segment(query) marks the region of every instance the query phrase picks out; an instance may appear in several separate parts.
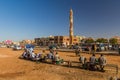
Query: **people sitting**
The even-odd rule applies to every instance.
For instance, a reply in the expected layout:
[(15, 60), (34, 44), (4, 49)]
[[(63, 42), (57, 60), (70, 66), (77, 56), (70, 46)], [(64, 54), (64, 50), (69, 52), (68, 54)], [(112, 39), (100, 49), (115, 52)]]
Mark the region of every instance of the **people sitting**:
[[(21, 56), (19, 57), (22, 58), (31, 60), (44, 61), (46, 60), (46, 58), (50, 59), (52, 63), (57, 64), (59, 64), (63, 62), (63, 59), (61, 59), (58, 53), (59, 52), (53, 51), (50, 50), (50, 51), (49, 55), (48, 53), (46, 57), (45, 51), (44, 49), (41, 53), (35, 54), (34, 51), (30, 52), (25, 49), (25, 50)], [(85, 56), (81, 55), (80, 54), (79, 60), (81, 64), (82, 62), (82, 68), (85, 69), (96, 70), (98, 65), (101, 71), (105, 71), (104, 68), (106, 64), (106, 59), (102, 53), (98, 59), (94, 56), (96, 55), (94, 54), (89, 58), (89, 62), (87, 62), (87, 60)]]
[(49, 59), (53, 59), (53, 54), (50, 50), (50, 53), (47, 54), (47, 58)]
[(55, 60), (56, 65), (57, 64), (61, 64), (63, 61), (63, 59), (61, 59), (57, 51), (54, 58)]
[(106, 64), (106, 59), (102, 53), (101, 55), (98, 59), (94, 56), (96, 55), (94, 54), (90, 57), (89, 62), (87, 62), (87, 59), (82, 55), (80, 55), (79, 60), (81, 64), (82, 62), (82, 68), (84, 69), (88, 69), (93, 71), (98, 70), (105, 72), (103, 71), (105, 71), (104, 68)]
[(90, 58), (89, 61), (89, 69), (92, 70), (96, 70), (96, 62), (97, 60), (94, 53)]
[(34, 60), (32, 61), (36, 60), (36, 55), (33, 50), (32, 53), (30, 55), (30, 60)]
[(86, 58), (82, 55), (81, 54), (79, 59), (80, 63), (82, 63), (82, 67), (83, 69), (87, 68), (86, 63)]
[(43, 50), (40, 56), (40, 61), (43, 61), (41, 62), (45, 61), (46, 57), (45, 50)]
[(42, 53), (37, 53), (36, 56), (36, 61), (39, 61), (40, 59), (40, 57)]
[(80, 54), (80, 52), (81, 50), (79, 46), (75, 51), (76, 56), (79, 56)]
[(50, 53), (47, 55), (49, 60), (50, 58), (53, 64), (55, 64), (56, 64), (56, 63), (55, 59), (56, 55), (57, 52), (54, 50), (50, 50)]
[(101, 55), (98, 59), (99, 65), (100, 65), (100, 69), (101, 71), (105, 71), (104, 68), (104, 67), (106, 64), (106, 59), (102, 53)]
[(23, 53), (20, 57), (20, 58), (24, 59), (28, 59), (30, 55), (29, 54), (27, 50), (25, 49)]
[(36, 61), (40, 61), (41, 62), (45, 61), (46, 57), (45, 50), (44, 50), (41, 52), (37, 53), (35, 57)]
[(26, 49), (20, 57), (21, 58), (26, 58), (27, 51)]

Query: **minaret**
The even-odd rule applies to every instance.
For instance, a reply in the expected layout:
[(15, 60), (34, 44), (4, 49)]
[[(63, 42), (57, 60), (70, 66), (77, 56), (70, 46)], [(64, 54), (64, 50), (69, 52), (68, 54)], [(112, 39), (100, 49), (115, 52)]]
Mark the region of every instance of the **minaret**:
[(73, 37), (74, 39), (73, 30), (73, 12), (71, 8), (70, 10), (70, 16), (69, 17), (70, 23), (69, 36), (70, 41), (69, 44), (72, 45), (73, 45)]

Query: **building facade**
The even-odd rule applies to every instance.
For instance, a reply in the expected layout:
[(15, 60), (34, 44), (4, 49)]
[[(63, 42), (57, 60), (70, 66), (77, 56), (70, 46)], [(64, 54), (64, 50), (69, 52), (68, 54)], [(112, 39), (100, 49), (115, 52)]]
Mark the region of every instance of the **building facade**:
[(40, 46), (48, 46), (52, 44), (54, 44), (54, 37), (53, 36), (51, 37), (45, 37), (39, 38), (35, 38), (35, 43)]
[[(56, 44), (61, 46), (64, 45), (70, 45), (70, 40), (69, 36), (56, 36), (52, 37), (40, 38), (35, 38), (35, 42), (37, 45), (44, 46), (48, 46), (52, 44)], [(78, 37), (74, 36), (73, 43), (73, 45), (79, 43), (79, 41)]]

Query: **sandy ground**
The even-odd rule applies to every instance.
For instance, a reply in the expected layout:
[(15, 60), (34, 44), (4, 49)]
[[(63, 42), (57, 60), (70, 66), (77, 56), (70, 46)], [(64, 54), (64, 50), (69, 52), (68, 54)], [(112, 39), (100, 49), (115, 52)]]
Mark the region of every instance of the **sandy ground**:
[[(38, 63), (26, 60), (21, 59), (17, 58), (22, 54), (23, 51), (14, 51), (10, 48), (0, 48), (0, 80), (107, 80), (108, 77), (112, 75), (115, 75), (115, 68), (111, 68), (106, 70), (106, 72), (91, 71), (82, 69), (78, 67), (80, 65), (75, 63), (73, 64), (77, 66), (75, 66), (70, 68), (66, 66), (62, 66), (58, 65), (43, 63)], [(74, 53), (70, 52), (58, 52), (59, 54), (63, 59), (67, 61), (69, 60), (78, 62), (78, 58), (80, 57), (76, 57)], [(105, 55), (107, 59), (107, 63), (113, 64), (117, 64), (119, 67), (120, 69), (120, 56)], [(86, 54), (84, 53), (82, 54), (88, 58), (92, 55), (90, 54)], [(42, 51), (40, 50), (35, 50), (36, 53)], [(99, 54), (95, 56), (99, 57)], [(48, 53), (48, 52), (49, 51), (45, 52)], [(120, 76), (120, 74), (117, 75)]]

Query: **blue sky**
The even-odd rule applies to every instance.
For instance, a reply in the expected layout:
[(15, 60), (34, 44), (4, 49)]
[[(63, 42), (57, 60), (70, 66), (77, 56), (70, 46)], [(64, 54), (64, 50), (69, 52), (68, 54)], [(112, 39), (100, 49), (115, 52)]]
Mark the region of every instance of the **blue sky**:
[(45, 37), (51, 35), (55, 35), (53, 36), (60, 35), (69, 35), (69, 11), (72, 7), (73, 11), (74, 21), (74, 35), (80, 35), (84, 36), (97, 38), (100, 37), (109, 38), (113, 36), (120, 36), (120, 0), (0, 0), (0, 41), (2, 41), (8, 39), (15, 41), (17, 41), (25, 39), (33, 39), (37, 37)]

